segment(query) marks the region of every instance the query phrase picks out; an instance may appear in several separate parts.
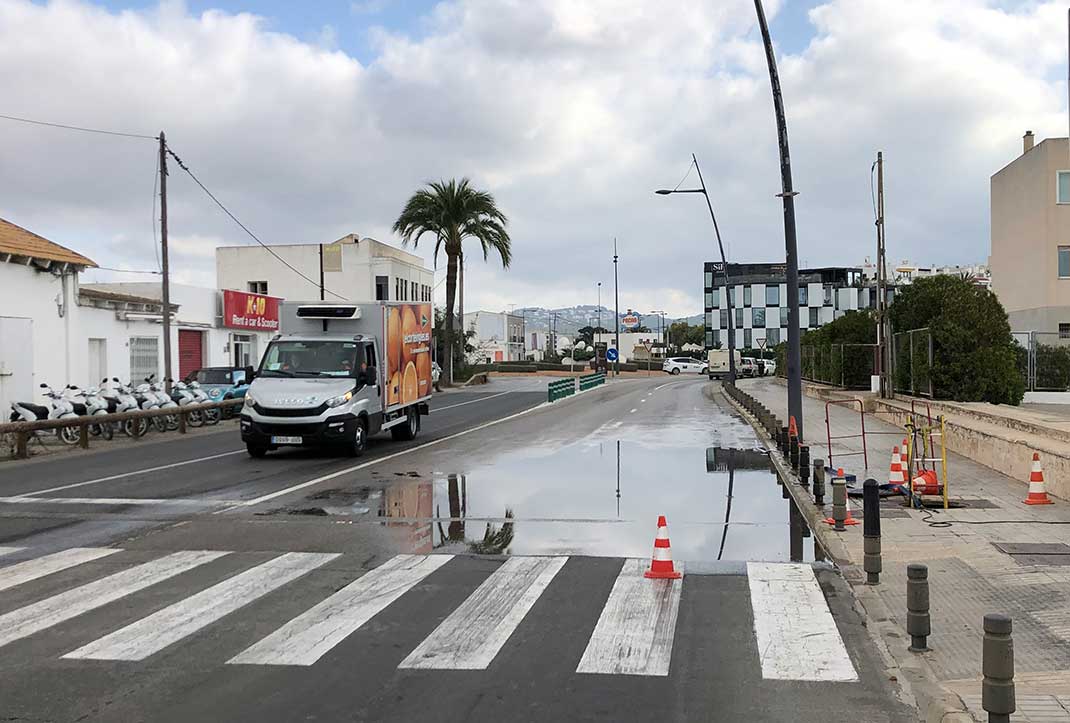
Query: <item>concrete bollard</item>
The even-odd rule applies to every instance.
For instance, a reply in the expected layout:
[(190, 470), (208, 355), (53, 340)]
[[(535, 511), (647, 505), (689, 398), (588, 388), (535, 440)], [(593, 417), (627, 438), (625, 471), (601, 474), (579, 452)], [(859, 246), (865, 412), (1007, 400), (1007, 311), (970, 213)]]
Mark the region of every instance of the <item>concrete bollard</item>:
[(816, 506), (824, 506), (825, 484), (825, 468), (823, 459), (815, 459), (813, 462), (813, 484), (812, 489)]
[(801, 445), (799, 448), (799, 458), (797, 467), (797, 471), (801, 486), (809, 486), (810, 464), (810, 454), (808, 445)]
[(846, 481), (844, 477), (834, 476), (831, 483), (832, 485), (833, 511), (834, 529), (837, 531), (845, 531), (845, 524), (847, 509), (847, 498)]
[(879, 575), (882, 570), (879, 491), (879, 483), (874, 479), (870, 478), (865, 481), (863, 486), (864, 520), (864, 569), (867, 575), (867, 585), (874, 585), (879, 584)]
[(983, 656), (982, 707), (988, 714), (988, 723), (1009, 723), (1010, 716), (1016, 709), (1014, 682), (1014, 660), (1011, 617), (1003, 614), (985, 614), (983, 621), (984, 636), (983, 641)]
[(928, 650), (927, 638), (931, 633), (931, 627), (929, 611), (929, 597), (928, 570), (926, 564), (912, 563), (907, 566), (907, 631), (911, 638), (911, 643), (909, 648), (910, 652), (924, 652)]

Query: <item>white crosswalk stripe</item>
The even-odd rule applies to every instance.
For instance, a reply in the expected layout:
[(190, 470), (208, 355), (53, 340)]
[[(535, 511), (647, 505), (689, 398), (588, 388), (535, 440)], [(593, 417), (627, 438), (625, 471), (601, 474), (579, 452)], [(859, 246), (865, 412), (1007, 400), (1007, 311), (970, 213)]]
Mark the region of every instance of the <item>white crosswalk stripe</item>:
[(484, 669), (488, 666), (566, 561), (566, 557), (512, 557), (491, 574), (453, 613), (400, 664), (398, 668)]
[(91, 561), (119, 552), (118, 548), (72, 548), (62, 551), (0, 568), (0, 591)]
[(431, 573), (452, 559), (452, 555), (398, 555), (381, 566), (370, 571), (229, 661), (233, 664), (297, 665), (312, 665), (335, 646), (396, 600)]
[(749, 562), (747, 567), (755, 631), (763, 679), (818, 681), (858, 681), (857, 675), (813, 571), (807, 564), (760, 563)]
[(577, 667), (577, 673), (616, 674), (654, 676), (668, 676), (673, 642), (684, 579), (671, 580), (667, 579), (653, 580), (643, 577), (647, 564), (644, 560), (627, 559), (624, 563), (606, 602), (587, 647)]
[(18, 552), (26, 548), (22, 547), (0, 547), (0, 557)]
[(306, 553), (293, 552), (284, 554), (239, 574), (95, 641), (62, 657), (110, 660), (141, 660), (175, 643), (274, 590), (337, 557), (337, 554)]
[(223, 556), (228, 553), (213, 551), (182, 551), (130, 568), (15, 610), (0, 616), (0, 647), (60, 623)]

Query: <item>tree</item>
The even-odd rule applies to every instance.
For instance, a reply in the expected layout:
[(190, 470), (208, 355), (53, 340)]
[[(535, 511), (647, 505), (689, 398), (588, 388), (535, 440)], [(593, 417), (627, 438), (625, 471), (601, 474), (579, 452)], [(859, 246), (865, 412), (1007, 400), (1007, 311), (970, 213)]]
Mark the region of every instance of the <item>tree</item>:
[[(801, 337), (802, 355), (802, 370), (804, 378), (856, 387), (861, 386), (868, 388), (870, 375), (874, 373), (874, 347), (876, 331), (875, 316), (869, 311), (850, 310), (826, 325), (805, 332)], [(780, 375), (786, 375), (786, 346), (781, 344), (776, 347), (777, 370)]]
[(1018, 404), (1024, 396), (1025, 384), (1017, 366), (1017, 352), (1005, 311), (994, 293), (957, 276), (940, 275), (915, 280), (912, 284), (899, 289), (889, 309), (890, 318), (896, 334), (928, 327), (932, 339), (933, 355), (930, 367), (927, 352), (910, 359), (909, 364), (917, 366), (915, 373), (930, 375), (935, 395), (960, 401), (981, 401)]
[(454, 312), (457, 288), (458, 261), (462, 256), (462, 242), (469, 237), (479, 241), (486, 261), (491, 250), (496, 251), (501, 259), (503, 267), (508, 268), (511, 260), (511, 241), (506, 228), (508, 222), (490, 193), (474, 189), (466, 177), (459, 181), (455, 180), (433, 182), (412, 194), (392, 229), (401, 236), (403, 245), (412, 244), (415, 248), (423, 236), (429, 234), (435, 238), (434, 255), (436, 262), (440, 250), (444, 250), (447, 260), (445, 324), (442, 328), (445, 354), (442, 359), (443, 378), (452, 379), (452, 371), (456, 352), (454, 348), (455, 323)]
[(600, 326), (595, 327), (591, 326), (585, 326), (578, 329), (577, 333), (579, 338), (587, 344), (592, 346), (594, 343), (594, 335), (609, 333), (609, 330)]

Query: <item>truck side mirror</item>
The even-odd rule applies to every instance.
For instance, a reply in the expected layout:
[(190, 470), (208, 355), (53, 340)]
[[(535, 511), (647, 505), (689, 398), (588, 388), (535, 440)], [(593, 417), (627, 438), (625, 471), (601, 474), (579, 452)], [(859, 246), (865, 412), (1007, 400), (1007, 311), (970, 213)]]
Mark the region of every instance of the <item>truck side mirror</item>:
[(363, 373), (363, 382), (368, 385), (375, 386), (378, 382), (377, 368), (373, 366), (368, 366)]

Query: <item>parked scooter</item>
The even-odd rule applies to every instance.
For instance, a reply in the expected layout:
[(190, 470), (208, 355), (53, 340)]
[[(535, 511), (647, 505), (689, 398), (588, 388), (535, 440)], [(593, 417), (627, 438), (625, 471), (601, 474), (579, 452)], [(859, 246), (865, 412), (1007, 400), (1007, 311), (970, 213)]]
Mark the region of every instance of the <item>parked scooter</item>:
[[(198, 381), (194, 379), (188, 385), (189, 389), (193, 394), (198, 404), (207, 403), (214, 401), (209, 396), (207, 392), (202, 389)], [(221, 410), (217, 407), (204, 410), (203, 414), (205, 424), (210, 425), (218, 424), (221, 418)]]
[[(101, 390), (102, 395), (109, 403), (109, 411), (116, 413), (121, 413), (139, 410), (139, 403), (129, 385), (123, 385), (117, 377), (111, 380), (103, 379)], [(125, 434), (131, 437), (143, 435), (147, 431), (148, 421), (143, 418), (126, 420), (120, 423), (120, 427)]]
[[(110, 405), (108, 400), (101, 395), (98, 387), (91, 386), (84, 390), (80, 390), (77, 386), (68, 385), (67, 389), (71, 392), (70, 399), (75, 409), (76, 414), (81, 414), (91, 416), (102, 416), (108, 414)], [(95, 436), (100, 436), (108, 440), (112, 440), (114, 431), (111, 422), (95, 422), (88, 425), (88, 431)]]
[[(134, 391), (134, 395), (141, 410), (151, 410), (160, 408), (160, 399), (153, 390), (152, 386), (146, 377), (146, 381), (136, 387)], [(150, 422), (155, 429), (159, 432), (165, 432), (167, 428), (166, 420), (159, 416), (151, 418)]]
[[(182, 381), (173, 381), (170, 399), (180, 408), (197, 404), (198, 401), (193, 391)], [(190, 426), (199, 427), (203, 425), (205, 421), (204, 415), (201, 410), (192, 410), (186, 413), (187, 422)]]
[[(11, 402), (11, 409), (10, 421), (15, 422), (24, 421), (28, 422), (49, 419), (74, 419), (78, 416), (75, 412), (74, 404), (61, 392), (57, 392), (43, 382), (40, 387), (46, 390), (44, 394), (50, 401), (50, 407), (46, 407), (30, 402)], [(53, 434), (62, 442), (69, 445), (76, 444), (79, 440), (79, 430), (73, 425), (52, 430), (48, 430), (48, 434)], [(38, 432), (34, 431), (32, 435), (37, 436)]]
[[(164, 390), (163, 381), (153, 381), (155, 374), (145, 377), (145, 385), (139, 385), (138, 390), (145, 388), (143, 394), (153, 397), (156, 402), (155, 408), (174, 408), (178, 406)], [(179, 421), (177, 413), (164, 416), (152, 418), (152, 423), (159, 432), (178, 429)]]

